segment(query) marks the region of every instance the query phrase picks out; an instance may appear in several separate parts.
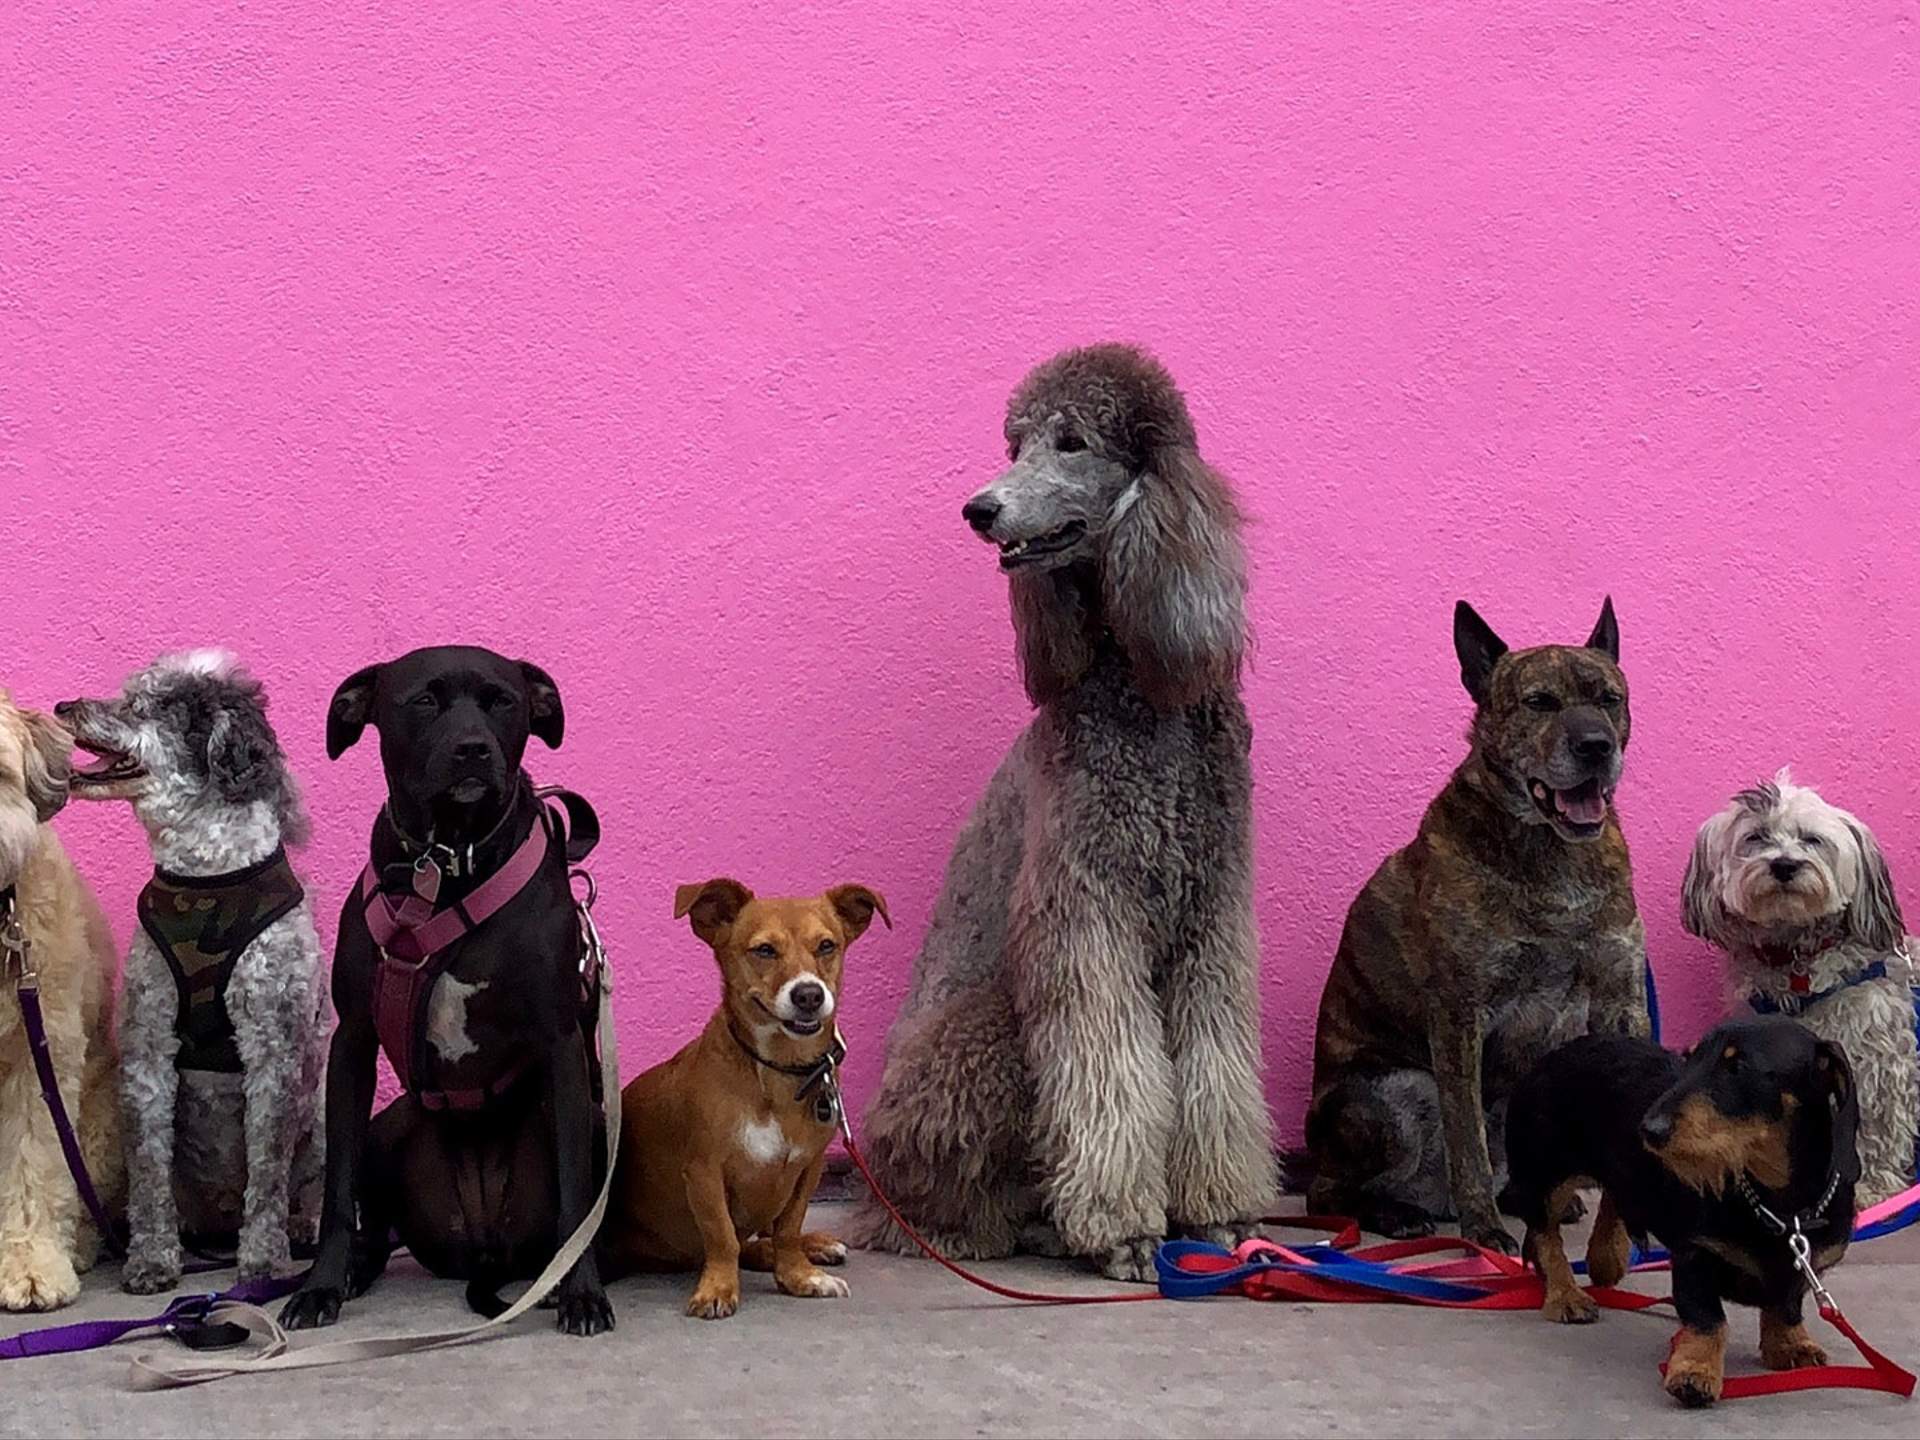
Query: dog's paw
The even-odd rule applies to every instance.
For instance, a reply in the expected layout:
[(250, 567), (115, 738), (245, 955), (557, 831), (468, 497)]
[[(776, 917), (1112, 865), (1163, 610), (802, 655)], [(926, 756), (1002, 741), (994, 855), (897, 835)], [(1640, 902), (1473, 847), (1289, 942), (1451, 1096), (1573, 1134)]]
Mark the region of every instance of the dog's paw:
[(122, 1288), (125, 1293), (142, 1296), (167, 1292), (177, 1288), (181, 1281), (183, 1268), (179, 1257), (131, 1254), (123, 1265)]
[(1235, 1249), (1241, 1244), (1259, 1234), (1259, 1220), (1252, 1218), (1241, 1218), (1223, 1222), (1179, 1227), (1181, 1236), (1229, 1250)]
[(810, 1268), (793, 1274), (776, 1276), (777, 1287), (783, 1294), (801, 1298), (847, 1298), (850, 1294), (850, 1286), (846, 1280), (818, 1269)]
[(1357, 1218), (1362, 1230), (1396, 1239), (1424, 1238), (1435, 1233), (1436, 1225), (1434, 1219), (1423, 1211), (1411, 1206), (1386, 1202), (1377, 1202), (1370, 1206), (1362, 1207)]
[(1664, 1382), (1665, 1391), (1686, 1408), (1700, 1408), (1712, 1405), (1720, 1398), (1723, 1380), (1719, 1370), (1698, 1362), (1677, 1362), (1669, 1366)]
[(1778, 1330), (1763, 1324), (1761, 1355), (1763, 1363), (1770, 1369), (1779, 1371), (1827, 1365), (1828, 1357), (1824, 1349), (1809, 1336), (1802, 1325)]
[(0, 1254), (0, 1308), (9, 1311), (45, 1311), (71, 1304), (80, 1294), (80, 1282), (71, 1260), (55, 1246), (48, 1242), (30, 1241), (8, 1244)]
[(810, 1262), (816, 1265), (837, 1267), (846, 1264), (848, 1257), (848, 1249), (845, 1243), (829, 1234), (803, 1236), (805, 1254)]
[(561, 1333), (574, 1336), (593, 1336), (612, 1330), (615, 1325), (613, 1309), (603, 1290), (561, 1297), (557, 1304), (556, 1327)]
[(735, 1314), (739, 1304), (739, 1288), (737, 1282), (710, 1282), (703, 1279), (687, 1303), (686, 1312), (690, 1317), (711, 1320), (727, 1318)]
[(1465, 1222), (1460, 1226), (1462, 1238), (1485, 1249), (1507, 1255), (1518, 1255), (1519, 1246), (1510, 1233), (1497, 1219), (1487, 1218), (1477, 1221)]
[(1596, 1322), (1600, 1317), (1599, 1306), (1585, 1293), (1577, 1288), (1556, 1293), (1550, 1290), (1540, 1311), (1544, 1319), (1554, 1323), (1583, 1325)]
[(1161, 1236), (1143, 1235), (1124, 1240), (1110, 1249), (1100, 1262), (1100, 1270), (1107, 1277), (1118, 1281), (1149, 1284), (1157, 1283), (1158, 1275), (1155, 1263), (1155, 1256), (1161, 1243)]
[(345, 1297), (341, 1289), (330, 1286), (307, 1286), (294, 1293), (282, 1307), (279, 1318), (282, 1325), (289, 1330), (311, 1329), (332, 1325), (337, 1321)]

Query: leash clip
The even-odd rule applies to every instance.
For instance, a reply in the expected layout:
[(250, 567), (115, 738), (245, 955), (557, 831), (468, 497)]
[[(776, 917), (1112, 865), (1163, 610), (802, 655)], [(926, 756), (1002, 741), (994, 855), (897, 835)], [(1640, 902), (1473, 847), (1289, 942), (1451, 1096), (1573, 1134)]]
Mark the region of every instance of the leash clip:
[(1812, 1248), (1796, 1217), (1787, 1238), (1787, 1244), (1795, 1264), (1806, 1280), (1820, 1310), (1823, 1315), (1830, 1311), (1837, 1311), (1838, 1307), (1812, 1264)]
[(32, 945), (13, 909), (10, 905), (0, 923), (0, 952), (4, 952), (4, 971), (14, 978), (18, 989), (37, 988), (37, 970), (32, 959)]

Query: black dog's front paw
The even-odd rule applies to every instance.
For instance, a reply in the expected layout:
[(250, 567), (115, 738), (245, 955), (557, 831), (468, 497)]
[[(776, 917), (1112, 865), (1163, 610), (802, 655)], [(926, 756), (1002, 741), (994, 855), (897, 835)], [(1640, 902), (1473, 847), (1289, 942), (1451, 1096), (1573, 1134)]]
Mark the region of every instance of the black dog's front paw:
[(615, 1328), (614, 1312), (604, 1291), (595, 1291), (562, 1296), (558, 1301), (556, 1326), (561, 1333), (577, 1336), (593, 1336)]
[(322, 1327), (334, 1324), (338, 1319), (345, 1296), (343, 1290), (337, 1287), (308, 1285), (296, 1292), (287, 1300), (280, 1313), (280, 1322), (288, 1331)]
[(1412, 1206), (1379, 1199), (1371, 1205), (1362, 1207), (1357, 1218), (1363, 1230), (1395, 1239), (1421, 1238), (1434, 1234), (1435, 1222), (1426, 1212)]
[(1508, 1255), (1518, 1255), (1519, 1246), (1507, 1229), (1496, 1219), (1486, 1218), (1476, 1221), (1464, 1221), (1460, 1227), (1462, 1238), (1485, 1249)]

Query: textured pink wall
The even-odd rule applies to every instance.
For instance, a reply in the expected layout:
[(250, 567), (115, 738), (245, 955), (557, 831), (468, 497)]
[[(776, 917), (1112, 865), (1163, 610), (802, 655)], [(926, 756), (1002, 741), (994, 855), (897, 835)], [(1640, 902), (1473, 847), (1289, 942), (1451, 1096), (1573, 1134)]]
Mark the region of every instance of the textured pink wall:
[[(538, 770), (589, 792), (608, 821), (600, 863), (629, 1062), (659, 1059), (710, 1007), (710, 960), (668, 913), (674, 883), (726, 871), (770, 891), (863, 880), (890, 897), (897, 926), (855, 950), (847, 1012), (855, 1088), (867, 1089), (956, 825), (1027, 713), (1015, 676), (1002, 581), (957, 506), (999, 463), (1003, 396), (1028, 365), (1066, 343), (1127, 336), (1156, 348), (1188, 388), (1208, 455), (1236, 478), (1254, 521), (1258, 802), (1269, 1078), (1282, 1132), (1297, 1134), (1316, 998), (1348, 897), (1414, 822), (1457, 754), (1467, 713), (1448, 643), (1451, 601), (1468, 594), (1513, 642), (1580, 638), (1611, 589), (1635, 689), (1636, 739), (1621, 797), (1673, 1030), (1694, 1032), (1716, 1007), (1709, 957), (1677, 928), (1676, 894), (1693, 825), (1730, 790), (1788, 760), (1879, 828), (1909, 906), (1920, 907), (1914, 496), (1920, 418), (1920, 95), (1913, 0), (1755, 6), (1522, 0), (1520, 4), (1072, 6), (1013, 3), (466, 7), (387, 4), (26, 4), (0, 42), (0, 493), (11, 686), (32, 701), (103, 685), (160, 647), (224, 641), (267, 677), (318, 821), (305, 866), (330, 913), (356, 865), (379, 774), (371, 746), (329, 766), (320, 749), (324, 699), (350, 669), (420, 643), (475, 639), (540, 660), (564, 687), (570, 743)], [(144, 856), (129, 819), (84, 808), (59, 823), (126, 930)]]

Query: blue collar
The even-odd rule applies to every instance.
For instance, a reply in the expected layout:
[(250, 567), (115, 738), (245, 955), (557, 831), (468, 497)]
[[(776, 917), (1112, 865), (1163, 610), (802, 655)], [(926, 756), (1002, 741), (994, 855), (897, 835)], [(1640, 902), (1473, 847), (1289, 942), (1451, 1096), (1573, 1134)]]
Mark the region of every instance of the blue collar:
[(1748, 1003), (1755, 1012), (1762, 1015), (1781, 1014), (1796, 1016), (1821, 1000), (1853, 986), (1884, 978), (1888, 972), (1885, 960), (1877, 960), (1856, 974), (1841, 981), (1838, 985), (1818, 993), (1803, 995), (1790, 994), (1777, 998), (1768, 994), (1756, 992), (1748, 996)]

